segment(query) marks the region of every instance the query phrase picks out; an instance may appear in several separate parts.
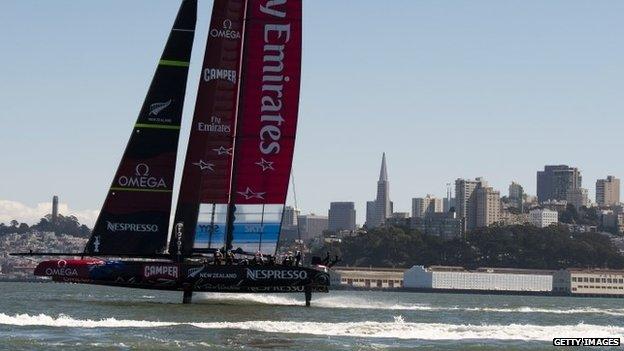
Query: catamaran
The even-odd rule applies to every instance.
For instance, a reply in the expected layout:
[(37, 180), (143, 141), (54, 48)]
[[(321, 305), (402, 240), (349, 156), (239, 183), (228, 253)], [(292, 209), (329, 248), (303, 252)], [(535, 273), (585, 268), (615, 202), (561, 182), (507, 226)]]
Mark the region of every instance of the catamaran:
[[(299, 259), (280, 263), (275, 258), (291, 170), (296, 130), (300, 85), (302, 0), (214, 0), (212, 13), (193, 118), (173, 223), (170, 229), (174, 175), (187, 80), (197, 18), (197, 0), (183, 0), (138, 118), (91, 235), (82, 253), (56, 254), (81, 257), (42, 261), (35, 269), (34, 275), (51, 277), (53, 281), (138, 288), (183, 291), (183, 303), (191, 302), (193, 292), (305, 292), (306, 305), (310, 306), (311, 292), (328, 292), (330, 275), (318, 259), (309, 267), (302, 266)], [(24, 255), (53, 255), (49, 253), (29, 253)]]

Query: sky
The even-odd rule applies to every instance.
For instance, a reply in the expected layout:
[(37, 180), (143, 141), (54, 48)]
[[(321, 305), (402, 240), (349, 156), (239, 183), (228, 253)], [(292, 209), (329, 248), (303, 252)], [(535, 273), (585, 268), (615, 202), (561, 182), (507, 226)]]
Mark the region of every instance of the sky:
[[(624, 1), (529, 0), (502, 1), (469, 0), (441, 1), (304, 0), (303, 68), (298, 134), (293, 167), (299, 209), (325, 215), (331, 201), (355, 201), (359, 224), (364, 222), (366, 200), (374, 199), (382, 152), (387, 154), (390, 194), (396, 211), (410, 211), (411, 198), (431, 194), (441, 197), (446, 193), (446, 182), (482, 176), (504, 196), (511, 181), (520, 182), (528, 193), (535, 194), (536, 172), (546, 164), (566, 164), (580, 168), (584, 186), (593, 198), (595, 181), (609, 174), (624, 177), (623, 147), (624, 117)], [(32, 223), (49, 211), (52, 194), (59, 194), (64, 211), (74, 213), (88, 224), (94, 223), (140, 108), (180, 2), (175, 0), (132, 0), (85, 1), (65, 0), (4, 0), (0, 2), (0, 159), (2, 163), (0, 194), (0, 223), (14, 218)], [(197, 31), (190, 71), (180, 150), (185, 150), (196, 93), (212, 0), (200, 0)]]

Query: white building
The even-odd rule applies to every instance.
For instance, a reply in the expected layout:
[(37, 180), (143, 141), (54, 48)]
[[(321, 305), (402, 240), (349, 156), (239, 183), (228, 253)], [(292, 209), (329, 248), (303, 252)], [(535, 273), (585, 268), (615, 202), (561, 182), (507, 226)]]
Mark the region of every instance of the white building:
[(534, 209), (529, 212), (529, 217), (530, 223), (537, 227), (542, 228), (550, 226), (550, 225), (558, 223), (558, 212), (553, 210), (547, 209)]
[(357, 288), (376, 289), (399, 288), (403, 287), (403, 280), (404, 272), (402, 269), (380, 268), (339, 267), (335, 267), (331, 271), (330, 276), (331, 284), (333, 285), (337, 282), (342, 285)]
[(420, 266), (414, 266), (404, 273), (404, 287), (409, 288), (434, 289), (457, 290), (498, 291), (512, 291), (551, 292), (553, 288), (553, 275), (547, 271), (540, 271), (513, 269), (482, 268), (475, 271), (468, 271), (461, 267), (450, 267), (434, 266), (427, 268)]
[(554, 276), (554, 292), (567, 293), (573, 295), (589, 295), (612, 296), (624, 296), (624, 270), (601, 270), (567, 269), (556, 272)]

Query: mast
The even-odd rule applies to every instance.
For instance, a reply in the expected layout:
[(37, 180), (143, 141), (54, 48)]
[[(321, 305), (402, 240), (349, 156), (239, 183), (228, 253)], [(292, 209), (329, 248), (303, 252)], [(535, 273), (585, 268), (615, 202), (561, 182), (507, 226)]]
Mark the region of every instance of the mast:
[(196, 22), (197, 0), (183, 0), (146, 97), (99, 216), (84, 251), (88, 255), (131, 255), (154, 256), (165, 251), (171, 207), (172, 192), (181, 118), (182, 114), (189, 66)]
[(288, 188), (295, 142), (300, 85), (301, 65), (301, 29), (302, 7), (301, 0), (270, 1), (266, 0), (248, 0), (242, 64), (242, 77), (236, 129), (232, 180), (228, 211), (227, 239), (226, 248), (231, 249), (240, 249), (246, 252), (260, 252), (273, 255), (276, 250)]
[(246, 0), (214, 0), (211, 19), (193, 119), (174, 221), (175, 224), (184, 224), (179, 248), (175, 231), (169, 245), (169, 252), (176, 255), (179, 250), (183, 258), (195, 252), (204, 252), (222, 248), (225, 244), (225, 230), (227, 219), (227, 209), (231, 184), (232, 164), (236, 118), (236, 110), (238, 102), (241, 58)]

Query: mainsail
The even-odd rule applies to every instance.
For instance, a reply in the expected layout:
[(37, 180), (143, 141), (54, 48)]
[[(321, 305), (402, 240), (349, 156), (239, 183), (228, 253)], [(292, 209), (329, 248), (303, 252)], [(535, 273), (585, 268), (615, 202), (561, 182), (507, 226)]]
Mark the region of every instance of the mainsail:
[(141, 255), (148, 256), (163, 252), (166, 247), (171, 206), (172, 191), (180, 126), (195, 28), (197, 8), (197, 0), (183, 0), (172, 30), (129, 141), (112, 183), (90, 239), (85, 248), (85, 253), (93, 255)]
[(225, 245), (225, 233), (230, 186), (232, 158), (239, 84), (242, 38), (246, 0), (214, 0), (213, 9), (192, 124), (174, 223), (182, 223), (184, 229), (181, 241), (183, 247), (179, 248), (175, 230), (170, 245), (169, 252), (174, 254), (178, 252), (186, 256), (197, 250), (221, 248)]
[(275, 253), (281, 225), (283, 209), (287, 193), (295, 138), (299, 93), (301, 54), (301, 0), (215, 0), (185, 164), (174, 224), (183, 224), (183, 233), (179, 238), (175, 228), (169, 248), (169, 253), (187, 256), (195, 252), (204, 252), (226, 247), (251, 252)]
[(247, 252), (275, 253), (281, 225), (283, 210), (287, 194), (295, 141), (300, 85), (301, 61), (301, 29), (302, 7), (301, 0), (248, 0), (242, 66), (242, 79), (235, 140), (232, 186), (227, 237), (227, 248), (241, 249)]

